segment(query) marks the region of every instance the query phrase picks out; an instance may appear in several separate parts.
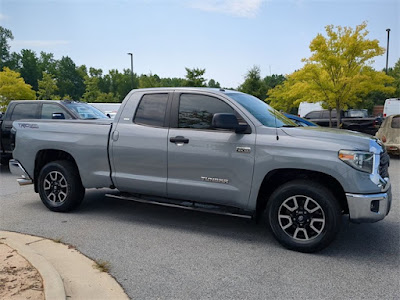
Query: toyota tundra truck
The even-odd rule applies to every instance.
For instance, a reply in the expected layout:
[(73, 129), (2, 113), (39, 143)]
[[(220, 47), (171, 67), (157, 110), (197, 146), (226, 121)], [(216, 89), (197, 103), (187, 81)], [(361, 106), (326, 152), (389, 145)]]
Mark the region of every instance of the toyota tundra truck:
[(389, 212), (392, 199), (388, 170), (389, 157), (380, 141), (368, 135), (349, 131), (319, 127), (299, 127), (264, 102), (250, 95), (231, 90), (195, 88), (133, 89), (125, 98), (114, 120), (20, 120), (13, 123), (15, 146), (9, 166), (12, 173), (19, 176), (18, 181), (21, 185), (32, 184), (46, 207), (52, 211), (65, 212), (77, 208), (84, 198), (85, 189), (108, 187), (116, 190), (110, 197), (250, 218), (264, 217), (274, 236), (284, 247), (303, 252), (318, 251), (329, 245), (338, 233), (344, 214), (353, 222), (375, 222), (383, 219)]

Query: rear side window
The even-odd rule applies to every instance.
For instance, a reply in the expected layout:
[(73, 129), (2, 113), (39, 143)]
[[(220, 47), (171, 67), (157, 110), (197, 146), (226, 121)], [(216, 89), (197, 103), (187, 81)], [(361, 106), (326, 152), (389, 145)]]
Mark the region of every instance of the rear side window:
[(305, 117), (305, 118), (310, 119), (319, 119), (320, 117), (320, 111), (315, 111), (308, 113)]
[(67, 119), (71, 119), (70, 115), (67, 113), (65, 109), (64, 109), (60, 106), (56, 104), (46, 104), (46, 103), (42, 105), (41, 118), (42, 119), (52, 119), (53, 112), (54, 113), (63, 113), (66, 120)]
[(400, 115), (398, 116), (396, 116), (392, 118), (391, 127), (394, 128), (400, 128)]
[(140, 102), (134, 119), (134, 123), (145, 125), (160, 127), (164, 127), (164, 123), (167, 106), (168, 98), (168, 94), (147, 94), (142, 97)]
[(203, 95), (191, 94), (182, 94), (180, 98), (178, 126), (180, 128), (208, 129), (213, 129), (212, 124), (211, 126), (213, 115), (216, 113), (228, 113), (235, 114), (235, 111), (228, 105), (223, 101), (213, 97)]
[(39, 105), (40, 104), (33, 103), (29, 103), (23, 104), (25, 103), (21, 103), (15, 105), (11, 118), (11, 120), (30, 119), (36, 119), (37, 117), (37, 113)]

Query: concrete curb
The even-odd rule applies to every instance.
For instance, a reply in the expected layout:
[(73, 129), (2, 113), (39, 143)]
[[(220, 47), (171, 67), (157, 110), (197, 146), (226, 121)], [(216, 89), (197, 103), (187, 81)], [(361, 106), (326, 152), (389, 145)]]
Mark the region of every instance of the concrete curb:
[(35, 267), (38, 271), (42, 277), (43, 281), (45, 299), (66, 300), (66, 295), (63, 282), (60, 275), (53, 266), (44, 257), (37, 253), (32, 249), (28, 246), (20, 243), (14, 240), (4, 231), (0, 231), (0, 236), (2, 242), (15, 250)]

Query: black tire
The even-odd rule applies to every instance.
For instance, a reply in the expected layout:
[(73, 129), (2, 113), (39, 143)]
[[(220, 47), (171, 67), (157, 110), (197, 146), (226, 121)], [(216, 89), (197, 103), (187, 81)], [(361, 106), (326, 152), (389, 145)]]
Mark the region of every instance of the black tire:
[(0, 164), (3, 165), (7, 165), (8, 167), (9, 161), (11, 159), (10, 155), (0, 155)]
[(269, 199), (266, 210), (269, 226), (278, 242), (289, 249), (307, 253), (315, 252), (321, 250), (329, 245), (335, 238), (340, 228), (342, 218), (340, 206), (330, 190), (319, 184), (311, 181), (303, 180), (294, 180), (279, 187), (275, 190)]
[(39, 193), (42, 201), (46, 207), (52, 211), (59, 212), (67, 212), (76, 209), (81, 203), (85, 194), (85, 190), (81, 182), (79, 173), (76, 167), (72, 162), (66, 161), (53, 161), (44, 166), (39, 173), (38, 184)]

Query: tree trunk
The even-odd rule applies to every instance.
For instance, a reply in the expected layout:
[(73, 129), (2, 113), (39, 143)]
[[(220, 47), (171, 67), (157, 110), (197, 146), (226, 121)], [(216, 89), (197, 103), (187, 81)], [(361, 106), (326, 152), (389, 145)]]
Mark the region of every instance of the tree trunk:
[(341, 110), (339, 104), (336, 105), (337, 122), (337, 128), (341, 128)]

